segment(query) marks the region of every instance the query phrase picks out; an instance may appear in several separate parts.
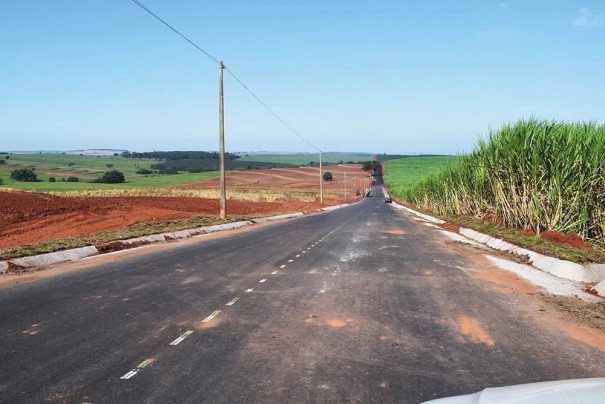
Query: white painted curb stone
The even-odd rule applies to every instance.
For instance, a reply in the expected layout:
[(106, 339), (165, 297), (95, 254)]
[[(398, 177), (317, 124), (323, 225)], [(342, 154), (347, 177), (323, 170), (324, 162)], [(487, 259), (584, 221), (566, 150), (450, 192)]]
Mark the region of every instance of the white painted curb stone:
[[(115, 240), (115, 242), (120, 242), (131, 245), (140, 242), (147, 244), (158, 242), (163, 242), (169, 239), (180, 239), (227, 230), (231, 230), (258, 223), (305, 216), (303, 212), (296, 212), (294, 213), (284, 214), (246, 221), (242, 221), (196, 228), (166, 233), (133, 238), (124, 240)], [(0, 274), (7, 272), (10, 263), (26, 268), (46, 266), (57, 263), (77, 260), (99, 254), (98, 248), (92, 246), (88, 246), (79, 248), (13, 259), (5, 261), (0, 261)], [(341, 205), (340, 207), (345, 206), (349, 205)]]
[[(561, 278), (581, 282), (600, 282), (597, 286), (601, 285), (603, 291), (599, 291), (600, 295), (605, 297), (605, 264), (595, 264), (583, 265), (543, 255), (527, 249), (519, 247), (500, 239), (466, 228), (460, 228), (458, 233), (470, 239), (489, 246), (495, 249), (529, 256), (532, 265), (541, 270)], [(394, 203), (394, 207), (404, 210), (412, 214), (420, 217), (430, 222), (440, 224), (445, 223), (445, 221), (426, 215), (404, 206)]]
[(14, 259), (9, 261), (12, 263), (26, 268), (33, 267), (45, 266), (60, 262), (71, 261), (99, 254), (97, 248), (92, 246), (85, 247), (50, 253), (42, 254), (34, 256)]

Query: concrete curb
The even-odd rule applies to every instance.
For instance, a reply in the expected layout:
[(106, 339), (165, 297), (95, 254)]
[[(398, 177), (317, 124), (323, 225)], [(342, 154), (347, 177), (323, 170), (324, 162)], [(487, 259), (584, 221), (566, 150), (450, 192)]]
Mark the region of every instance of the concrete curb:
[(335, 210), (352, 205), (349, 203), (345, 203), (347, 204), (336, 205), (323, 208), (320, 208), (321, 211), (331, 211)]
[(284, 214), (245, 221), (234, 222), (225, 224), (207, 226), (172, 232), (139, 237), (123, 240), (117, 240), (97, 246), (89, 246), (26, 257), (17, 258), (4, 261), (0, 261), (0, 274), (6, 273), (11, 268), (23, 269), (46, 266), (58, 263), (72, 261), (101, 254), (105, 252), (102, 247), (118, 243), (125, 247), (120, 249), (130, 248), (160, 242), (179, 239), (189, 238), (206, 234), (235, 229), (255, 224), (278, 220), (294, 218), (304, 216), (303, 212), (294, 212), (296, 213)]
[[(543, 271), (551, 274), (560, 278), (587, 283), (599, 282), (593, 289), (598, 292), (601, 296), (605, 297), (605, 264), (594, 264), (584, 265), (543, 255), (527, 249), (519, 247), (500, 239), (466, 228), (460, 228), (458, 233), (470, 239), (498, 250), (509, 252), (521, 255), (528, 255), (531, 265)], [(445, 223), (445, 221), (426, 215), (404, 206), (393, 203), (394, 208), (402, 209), (424, 219), (430, 222), (440, 224)]]

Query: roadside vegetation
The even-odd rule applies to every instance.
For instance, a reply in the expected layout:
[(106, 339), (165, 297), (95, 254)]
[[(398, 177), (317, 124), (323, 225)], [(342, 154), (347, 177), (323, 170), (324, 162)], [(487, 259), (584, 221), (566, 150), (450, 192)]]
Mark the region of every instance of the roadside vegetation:
[[(386, 162), (387, 182), (392, 193), (397, 198), (455, 223), (464, 216), (487, 219), (503, 228), (520, 229), (517, 240), (511, 240), (510, 235), (505, 239), (530, 247), (546, 243), (538, 236), (543, 232), (576, 233), (598, 250), (579, 254), (558, 251), (554, 246), (546, 246), (552, 255), (576, 261), (602, 261), (605, 226), (605, 128), (593, 123), (566, 123), (531, 119), (511, 124), (490, 133), (487, 139), (479, 141), (471, 155), (440, 162), (445, 165), (424, 175), (415, 175), (414, 170), (404, 173), (406, 159)], [(416, 171), (423, 170), (419, 165)]]
[(101, 244), (111, 242), (117, 240), (121, 240), (153, 234), (157, 234), (217, 224), (221, 224), (243, 220), (248, 220), (258, 216), (230, 216), (228, 220), (220, 219), (215, 215), (210, 216), (198, 216), (185, 219), (147, 222), (124, 228), (87, 235), (82, 235), (66, 238), (50, 240), (51, 241), (36, 244), (4, 249), (0, 250), (0, 260), (7, 260), (26, 256), (30, 256), (69, 249)]

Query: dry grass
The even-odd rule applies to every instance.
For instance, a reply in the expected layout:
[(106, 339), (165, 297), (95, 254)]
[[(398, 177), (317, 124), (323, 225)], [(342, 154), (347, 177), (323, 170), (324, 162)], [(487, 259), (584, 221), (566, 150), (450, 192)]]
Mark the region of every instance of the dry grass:
[[(214, 199), (220, 198), (218, 189), (186, 189), (152, 188), (148, 189), (142, 188), (135, 188), (133, 189), (95, 190), (54, 193), (51, 194), (62, 197), (172, 197), (192, 197)], [(319, 198), (319, 193), (315, 192), (281, 189), (264, 188), (256, 189), (243, 189), (227, 190), (227, 199), (259, 202), (294, 201), (307, 202), (316, 202)], [(333, 197), (332, 193), (324, 193), (324, 197)]]

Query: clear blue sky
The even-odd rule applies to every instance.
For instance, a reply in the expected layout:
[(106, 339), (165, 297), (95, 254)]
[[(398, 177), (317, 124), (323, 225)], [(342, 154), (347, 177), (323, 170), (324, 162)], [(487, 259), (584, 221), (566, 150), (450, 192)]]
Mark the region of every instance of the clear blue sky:
[[(506, 122), (533, 116), (548, 119), (605, 121), (605, 2), (597, 0), (490, 1), (376, 0), (175, 1), (141, 0), (144, 4), (224, 63), (293, 128), (323, 150), (401, 153), (454, 153), (471, 150), (478, 137)], [(98, 148), (122, 148), (132, 150), (218, 150), (217, 85), (218, 69), (213, 62), (129, 0), (1, 0), (0, 5), (0, 150), (52, 150)], [(225, 75), (226, 143), (227, 151), (252, 151), (265, 150), (312, 151), (258, 104), (237, 82)]]

